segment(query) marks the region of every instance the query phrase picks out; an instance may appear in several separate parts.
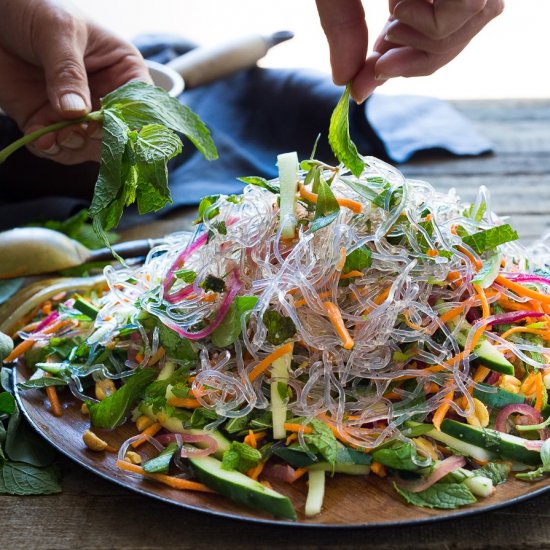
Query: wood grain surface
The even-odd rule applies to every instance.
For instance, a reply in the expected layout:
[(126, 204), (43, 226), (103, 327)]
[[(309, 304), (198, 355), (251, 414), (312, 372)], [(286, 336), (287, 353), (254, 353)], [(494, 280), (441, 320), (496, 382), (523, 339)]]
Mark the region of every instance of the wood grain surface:
[[(2, 512), (0, 548), (149, 548), (297, 548), (448, 549), (521, 549), (550, 548), (550, 495), (546, 494), (496, 511), (415, 526), (380, 528), (314, 529), (303, 527), (272, 526), (226, 519), (173, 506), (127, 490), (92, 473), (69, 459), (60, 458), (65, 475), (62, 494), (49, 497), (18, 497), (0, 496)], [(550, 205), (550, 100), (531, 101), (457, 102), (457, 107), (477, 125), (480, 131), (494, 141), (496, 154), (482, 158), (451, 159), (437, 158), (416, 159), (401, 168), (407, 176), (427, 180), (440, 189), (455, 187), (466, 200), (472, 199), (478, 186), (484, 184), (493, 192), (493, 209), (510, 216), (524, 241), (531, 241), (550, 227), (549, 209)], [(399, 522), (406, 514), (403, 507), (388, 508), (383, 491), (367, 502), (358, 502), (352, 485), (358, 481), (351, 478), (344, 504), (328, 500), (327, 505), (344, 522), (364, 508), (368, 515), (377, 514)], [(179, 212), (167, 219), (151, 224), (147, 231), (152, 236), (182, 228), (188, 213)], [(142, 226), (127, 233), (128, 238), (144, 232)]]

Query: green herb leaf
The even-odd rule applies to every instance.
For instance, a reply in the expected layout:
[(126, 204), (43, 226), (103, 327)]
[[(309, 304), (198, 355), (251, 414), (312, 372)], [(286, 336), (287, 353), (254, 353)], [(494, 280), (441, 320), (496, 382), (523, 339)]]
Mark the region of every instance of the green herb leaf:
[(348, 273), (351, 271), (357, 270), (362, 271), (369, 268), (372, 264), (372, 255), (371, 250), (367, 247), (363, 245), (353, 251), (347, 255), (345, 263), (342, 269), (343, 273)]
[(258, 465), (262, 457), (261, 452), (248, 445), (237, 441), (233, 441), (229, 450), (225, 451), (222, 460), (222, 468), (228, 470), (237, 470), (244, 473)]
[(137, 371), (125, 380), (124, 385), (111, 395), (102, 401), (88, 404), (92, 426), (100, 428), (111, 429), (121, 425), (125, 420), (138, 398), (142, 396), (145, 390), (155, 377), (157, 373), (152, 369), (143, 369)]
[(325, 423), (317, 419), (313, 419), (307, 424), (313, 429), (313, 433), (309, 434), (304, 434), (304, 439), (307, 444), (310, 445), (320, 453), (329, 464), (333, 465), (336, 461), (338, 449), (338, 443), (333, 433)]
[(212, 208), (215, 203), (220, 199), (220, 195), (210, 195), (202, 198), (201, 202), (199, 203), (198, 210), (198, 219), (193, 223), (199, 223), (206, 219), (209, 220), (216, 216), (219, 212), (219, 208), (217, 207)]
[(337, 159), (352, 172), (355, 176), (359, 176), (362, 172), (364, 168), (364, 163), (362, 159), (359, 155), (357, 149), (350, 136), (349, 131), (349, 97), (350, 85), (348, 84), (331, 117), (329, 131), (329, 143)]
[(174, 331), (165, 325), (160, 321), (158, 321), (159, 335), (160, 344), (164, 347), (167, 356), (175, 359), (188, 361), (193, 363), (196, 361), (197, 355), (191, 343), (188, 339), (184, 338)]
[(340, 207), (329, 185), (320, 177), (318, 184), (318, 188), (317, 190), (318, 196), (315, 211), (314, 219), (309, 228), (312, 233), (332, 223), (337, 217), (340, 210)]
[(510, 465), (505, 463), (499, 463), (491, 462), (473, 472), (475, 475), (485, 477), (491, 480), (495, 486), (502, 483), (506, 482), (509, 476), (511, 469)]
[(258, 297), (254, 296), (237, 296), (231, 305), (226, 315), (220, 324), (213, 332), (211, 336), (212, 343), (216, 346), (221, 347), (226, 347), (234, 343), (240, 337), (242, 330), (242, 318), (254, 308), (258, 301)]
[(252, 176), (247, 177), (241, 177), (236, 179), (243, 182), (247, 184), (255, 185), (255, 186), (263, 188), (275, 194), (280, 194), (280, 188), (278, 184), (264, 178), (260, 177)]
[(275, 310), (266, 310), (262, 318), (267, 330), (267, 341), (274, 345), (279, 345), (291, 338), (296, 334), (296, 327), (292, 319), (285, 317)]
[(414, 493), (400, 487), (395, 483), (393, 484), (396, 491), (404, 498), (406, 502), (415, 506), (430, 508), (445, 509), (455, 509), (462, 506), (475, 503), (476, 499), (469, 489), (463, 483), (442, 483), (440, 482), (433, 485), (426, 490)]
[(16, 405), (15, 398), (10, 393), (6, 392), (0, 392), (0, 414), (5, 414), (12, 415), (16, 410)]
[(191, 270), (186, 269), (182, 269), (175, 272), (174, 275), (179, 279), (186, 283), (190, 284), (194, 282), (196, 280), (197, 274), (196, 272)]
[(0, 470), (0, 494), (25, 495), (30, 495), (53, 494), (61, 492), (59, 469), (54, 466), (40, 468), (32, 465), (20, 462), (7, 462)]
[(199, 285), (199, 287), (206, 291), (206, 292), (211, 291), (220, 293), (226, 291), (226, 285), (224, 280), (209, 273)]
[(238, 433), (246, 429), (250, 422), (252, 416), (252, 412), (244, 416), (234, 418), (230, 418), (225, 425), (225, 431), (230, 434)]
[(203, 429), (209, 424), (218, 419), (218, 414), (214, 411), (202, 408), (199, 408), (194, 410), (190, 418), (185, 426), (193, 429)]
[(374, 451), (372, 455), (373, 460), (393, 469), (409, 471), (415, 472), (419, 470), (419, 466), (413, 461), (417, 456), (416, 446), (412, 443), (399, 443), (389, 448), (384, 448)]
[(462, 238), (463, 242), (472, 248), (476, 253), (481, 254), (488, 251), (493, 250), (499, 245), (519, 239), (517, 232), (508, 224), (503, 225), (480, 231), (471, 235), (465, 236)]

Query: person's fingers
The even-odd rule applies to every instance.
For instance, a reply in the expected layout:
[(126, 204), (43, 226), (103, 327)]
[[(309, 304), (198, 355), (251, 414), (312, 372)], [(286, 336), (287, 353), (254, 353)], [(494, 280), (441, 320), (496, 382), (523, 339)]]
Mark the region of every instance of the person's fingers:
[[(45, 77), (48, 97), (55, 111), (64, 118), (78, 118), (89, 112), (91, 105), (86, 69), (84, 63), (84, 50), (87, 38), (85, 26), (72, 16), (60, 10), (53, 19), (52, 28), (39, 30), (36, 41), (37, 56), (42, 63)], [(55, 40), (51, 40), (51, 33), (55, 33)]]
[(350, 91), (352, 99), (354, 99), (359, 104), (365, 101), (373, 92), (376, 88), (384, 83), (384, 80), (376, 80), (375, 67), (377, 62), (380, 57), (379, 53), (372, 53), (366, 60), (363, 66), (353, 80)]
[(425, 0), (402, 0), (396, 4), (393, 13), (394, 18), (406, 24), (433, 39), (439, 39), (447, 37), (462, 27), (466, 22), (484, 9), (490, 0), (434, 0), (433, 3)]
[(384, 80), (400, 76), (405, 77), (426, 76), (431, 74), (446, 64), (460, 53), (464, 46), (449, 51), (442, 54), (435, 54), (422, 51), (404, 45), (403, 47), (393, 48), (382, 55), (375, 64), (375, 74), (377, 79)]
[(385, 40), (398, 45), (402, 45), (410, 46), (417, 49), (431, 53), (441, 54), (454, 49), (461, 45), (465, 45), (487, 24), (493, 19), (492, 13), (488, 10), (482, 10), (479, 14), (471, 18), (459, 29), (455, 32), (441, 39), (433, 39), (412, 28), (398, 20), (393, 21), (386, 29)]
[(327, 38), (330, 50), (330, 57), (333, 79), (335, 84), (342, 85), (352, 80), (363, 66), (367, 54), (368, 40), (368, 33), (363, 6), (361, 0), (316, 0), (317, 7), (323, 29)]

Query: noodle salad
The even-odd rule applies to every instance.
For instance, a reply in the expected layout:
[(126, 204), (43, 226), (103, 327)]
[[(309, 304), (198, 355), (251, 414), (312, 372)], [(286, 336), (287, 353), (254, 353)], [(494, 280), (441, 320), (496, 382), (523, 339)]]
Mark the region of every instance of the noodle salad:
[[(330, 166), (311, 158), (299, 164), (295, 153), (278, 156), (279, 179), (248, 178), (242, 195), (205, 197), (194, 231), (170, 235), (137, 267), (106, 267), (106, 284), (80, 294), (63, 292), (49, 299), (17, 334), (20, 341), (7, 361), (22, 357), (35, 373), (21, 388), (45, 388), (55, 415), (58, 390), (69, 391), (83, 401), (83, 414), (90, 415), (91, 429), (82, 436), (90, 450), (118, 452), (117, 468), (182, 490), (215, 491), (236, 501), (283, 518), (296, 519), (295, 507), (285, 495), (270, 488), (270, 479), (298, 484), (308, 477), (306, 517), (321, 513), (327, 475), (385, 476), (400, 498), (415, 506), (455, 509), (490, 495), (512, 475), (526, 480), (542, 478), (550, 467), (547, 390), (550, 385), (550, 278), (545, 269), (550, 250), (544, 241), (528, 250), (517, 243), (517, 233), (491, 210), (489, 193), (482, 187), (474, 204), (464, 206), (454, 192), (442, 194), (425, 182), (406, 179), (398, 170), (373, 157), (361, 157), (361, 167)], [(92, 428), (112, 428), (134, 421), (138, 434), (112, 450)], [(158, 454), (146, 461), (138, 449), (151, 444)]]

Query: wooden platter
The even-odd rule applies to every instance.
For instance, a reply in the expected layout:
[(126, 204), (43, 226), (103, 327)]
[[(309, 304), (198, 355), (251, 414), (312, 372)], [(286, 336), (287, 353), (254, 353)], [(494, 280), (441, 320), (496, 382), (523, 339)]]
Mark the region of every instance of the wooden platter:
[[(307, 491), (305, 479), (300, 480), (292, 485), (284, 483), (273, 483), (275, 489), (287, 495), (293, 502), (298, 513), (298, 522), (280, 520), (262, 512), (258, 512), (234, 503), (223, 496), (175, 490), (163, 485), (120, 471), (115, 465), (116, 455), (111, 453), (97, 453), (88, 450), (82, 441), (82, 435), (89, 427), (89, 418), (80, 412), (80, 402), (67, 392), (60, 392), (64, 415), (58, 419), (50, 413), (45, 394), (36, 390), (16, 391), (16, 397), (22, 412), (36, 431), (61, 452), (92, 472), (135, 492), (185, 508), (234, 519), (263, 523), (317, 527), (353, 527), (396, 526), (459, 517), (508, 505), (541, 493), (550, 489), (550, 480), (545, 479), (534, 483), (525, 483), (513, 479), (497, 488), (495, 494), (469, 507), (450, 511), (418, 508), (405, 504), (393, 490), (391, 479), (381, 479), (374, 475), (364, 476), (337, 475), (328, 478), (323, 512), (316, 518), (304, 518), (303, 511)], [(99, 435), (117, 449), (123, 441), (136, 433), (134, 427), (128, 424), (111, 431), (103, 431)], [(21, 382), (26, 378), (22, 372), (18, 371), (15, 382)], [(148, 449), (144, 449), (139, 452), (146, 456)]]

